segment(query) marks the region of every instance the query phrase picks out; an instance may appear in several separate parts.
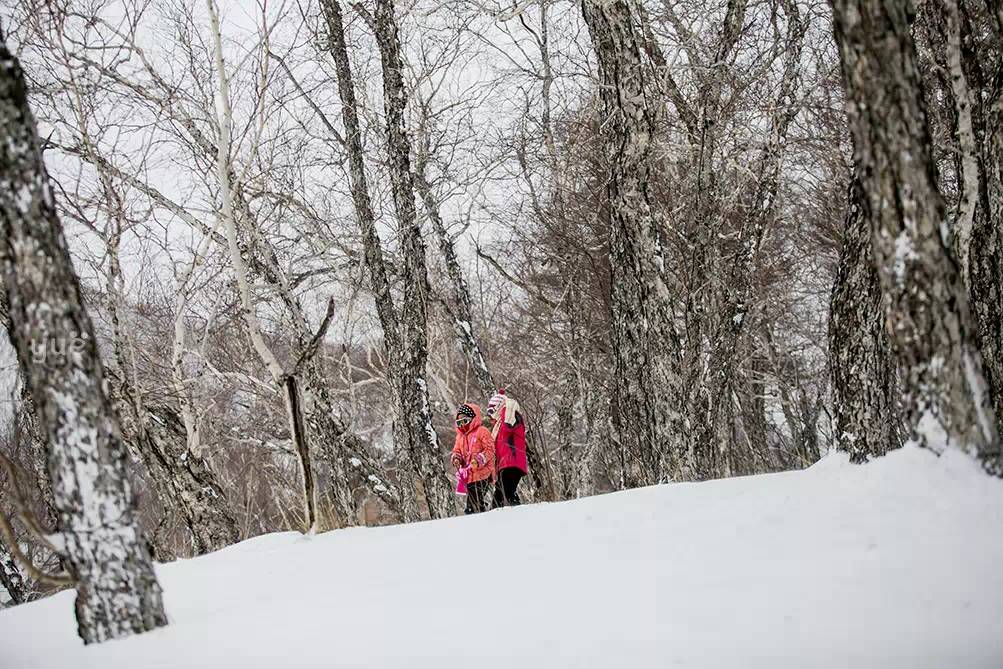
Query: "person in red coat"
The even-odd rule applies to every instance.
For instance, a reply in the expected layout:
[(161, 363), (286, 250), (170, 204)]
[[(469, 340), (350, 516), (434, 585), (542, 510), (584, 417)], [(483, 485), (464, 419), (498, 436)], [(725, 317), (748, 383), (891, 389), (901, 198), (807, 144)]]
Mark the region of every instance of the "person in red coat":
[(528, 472), (526, 449), (526, 426), (518, 402), (505, 395), (505, 390), (500, 390), (488, 403), (488, 415), (493, 421), (492, 431), (495, 446), (496, 484), (494, 501), (496, 507), (505, 506), (515, 506), (521, 503), (517, 490), (520, 481)]

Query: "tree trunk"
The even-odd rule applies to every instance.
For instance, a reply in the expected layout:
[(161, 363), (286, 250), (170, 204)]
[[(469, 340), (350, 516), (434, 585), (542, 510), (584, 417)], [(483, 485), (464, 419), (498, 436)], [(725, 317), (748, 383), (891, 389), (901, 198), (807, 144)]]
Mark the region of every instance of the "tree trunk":
[(6, 591), (13, 604), (20, 604), (27, 601), (27, 588), (19, 568), (13, 556), (6, 546), (2, 538), (0, 538), (0, 584)]
[(716, 160), (722, 101), (729, 65), (742, 34), (748, 0), (728, 0), (718, 40), (705, 51), (696, 44), (687, 45), (687, 54), (701, 58), (702, 73), (698, 75), (699, 87), (698, 93), (699, 109), (691, 120), (695, 125), (693, 166), (696, 176), (692, 219), (687, 222), (687, 238), (692, 240), (686, 269), (685, 318), (686, 347), (683, 365), (686, 413), (688, 420), (685, 479), (708, 478), (718, 466), (718, 449), (713, 440), (715, 407), (721, 396), (713, 393), (706, 377), (708, 370), (715, 371), (707, 363), (714, 334), (712, 316), (722, 278), (716, 245), (719, 224), (715, 215), (721, 205), (718, 190)]
[(411, 142), (405, 119), (407, 101), (403, 78), (403, 66), (393, 0), (376, 0), (374, 28), (381, 55), (389, 167), (392, 194), (398, 221), (399, 252), (403, 259), (401, 272), (404, 286), (401, 296), (399, 315), (401, 334), (400, 384), (405, 416), (408, 421), (409, 443), (414, 454), (412, 458), (424, 487), (430, 515), (434, 518), (451, 516), (455, 507), (453, 490), (445, 475), (445, 461), (432, 420), (428, 386), (426, 381), (427, 349), (427, 304), (429, 292), (425, 246), (415, 209), (415, 186), (410, 164)]
[(849, 118), (854, 140), (854, 163), (864, 191), (863, 216), (872, 222), (872, 239), (882, 292), (885, 317), (901, 372), (908, 421), (914, 437), (922, 444), (938, 451), (951, 446), (960, 447), (979, 459), (988, 472), (1003, 474), (995, 417), (984, 380), (981, 357), (976, 344), (977, 333), (959, 268), (941, 231), (947, 216), (937, 181), (910, 24), (909, 6), (896, 0), (834, 0), (834, 25), (847, 93)]
[(672, 303), (674, 296), (666, 282), (665, 262), (658, 226), (648, 193), (651, 143), (655, 124), (648, 103), (643, 63), (638, 46), (637, 30), (626, 1), (584, 0), (582, 9), (599, 63), (604, 140), (610, 172), (607, 188), (609, 201), (612, 302), (612, 345), (614, 362), (611, 405), (613, 436), (622, 458), (621, 484), (631, 487), (688, 475), (682, 457), (683, 421), (679, 412), (681, 383), (678, 377), (678, 339), (673, 322)]
[[(68, 567), (78, 582), (76, 608), (79, 635), (87, 644), (154, 629), (166, 624), (160, 589), (135, 516), (136, 501), (125, 470), (126, 452), (121, 439), (118, 419), (102, 386), (103, 373), (92, 324), (85, 310), (42, 160), (40, 143), (26, 97), (26, 84), (19, 64), (4, 44), (0, 49), (0, 125), (8, 136), (0, 145), (0, 174), (6, 186), (0, 189), (0, 231), (3, 278), (12, 324), (9, 334), (49, 441), (49, 468)], [(36, 346), (59, 341), (66, 355), (40, 359), (31, 353)]]
[(27, 442), (32, 466), (44, 512), (43, 522), (45, 527), (52, 529), (57, 527), (58, 521), (58, 516), (52, 490), (51, 482), (47, 468), (47, 445), (46, 438), (38, 424), (38, 416), (31, 393), (26, 384), (21, 382), (21, 400), (16, 412), (16, 423), (19, 434), (23, 440)]
[[(997, 419), (997, 432), (1003, 431), (1003, 240), (1003, 87), (1003, 69), (998, 66), (1003, 53), (1003, 6), (997, 3), (998, 12), (994, 15), (982, 2), (964, 2), (965, 18), (959, 18), (956, 6), (949, 12), (960, 25), (950, 47), (958, 64), (952, 68), (952, 75), (959, 77), (955, 90), (955, 106), (959, 120), (959, 141), (964, 159), (964, 191), (970, 203), (967, 208), (959, 208), (958, 219), (971, 224), (971, 243), (961, 251), (966, 254), (969, 296), (979, 329), (979, 338), (985, 374)], [(967, 142), (960, 130), (965, 105), (971, 108), (972, 137)], [(985, 35), (975, 35), (970, 20), (976, 20), (986, 31)]]
[(786, 0), (782, 3), (787, 26), (784, 47), (784, 64), (781, 85), (773, 105), (769, 139), (759, 154), (754, 171), (755, 179), (744, 203), (745, 212), (735, 245), (736, 252), (728, 271), (718, 272), (721, 282), (717, 299), (717, 325), (711, 342), (707, 367), (709, 374), (705, 383), (708, 400), (705, 425), (696, 424), (693, 431), (698, 435), (705, 430), (708, 436), (701, 437), (697, 451), (698, 478), (732, 475), (728, 463), (733, 460), (728, 452), (736, 444), (732, 438), (734, 431), (729, 419), (734, 407), (728, 399), (737, 385), (739, 359), (743, 350), (742, 341), (753, 317), (751, 300), (761, 245), (767, 229), (774, 222), (788, 130), (798, 111), (795, 98), (799, 86), (803, 38), (807, 26), (802, 20), (795, 1)]
[[(388, 373), (394, 417), (394, 443), (400, 465), (398, 469), (402, 511), (405, 521), (419, 520), (421, 516), (417, 504), (416, 493), (418, 481), (423, 483), (430, 516), (435, 517), (450, 515), (454, 505), (438, 449), (438, 440), (432, 427), (427, 385), (424, 378), (426, 357), (424, 300), (428, 292), (423, 243), (414, 220), (414, 202), (403, 116), (403, 89), (395, 102), (393, 88), (400, 85), (400, 64), (387, 55), (384, 40), (397, 41), (395, 25), (376, 30), (384, 60), (384, 86), (391, 89), (387, 94), (388, 144), (392, 145), (390, 158), (395, 205), (398, 212), (405, 277), (411, 282), (404, 288), (405, 300), (400, 313), (394, 304), (387, 270), (369, 196), (355, 92), (339, 0), (323, 0), (322, 7), (328, 28), (330, 49), (335, 63), (348, 155), (352, 196), (363, 241), (363, 255), (383, 332), (389, 367)], [(378, 12), (385, 24), (387, 8)], [(384, 33), (392, 29), (392, 39)]]
[[(183, 422), (175, 408), (166, 405), (151, 403), (137, 407), (135, 400), (119, 396), (113, 391), (111, 395), (122, 419), (123, 432), (126, 441), (143, 464), (166, 514), (176, 513), (190, 534), (191, 548), (194, 555), (202, 555), (236, 543), (239, 538), (237, 523), (217, 476), (204, 458), (189, 451)], [(121, 386), (121, 392), (127, 395), (132, 392), (128, 386)], [(109, 385), (113, 388), (119, 384), (114, 381)], [(158, 559), (168, 559), (166, 554)]]
[(985, 160), (985, 191), (981, 199), (987, 206), (980, 208), (973, 225), (970, 255), (970, 282), (969, 291), (978, 324), (984, 368), (997, 417), (997, 430), (1002, 429), (1003, 411), (1003, 238), (1003, 143), (1003, 70), (998, 70), (994, 78), (993, 89), (986, 105), (987, 115), (985, 126), (985, 136), (982, 141)]
[(486, 397), (491, 397), (497, 389), (482, 349), (473, 329), (473, 309), (468, 287), (453, 244), (440, 215), (438, 204), (425, 177), (423, 164), (419, 163), (415, 171), (415, 185), (429, 218), (446, 271), (450, 293), (445, 305), (449, 317), (453, 324), (460, 345), (469, 366), (473, 371), (480, 393)]
[(896, 369), (883, 315), (879, 275), (874, 260), (870, 221), (865, 216), (864, 195), (859, 179), (853, 177), (849, 188), (842, 247), (830, 303), (829, 332), (829, 356), (838, 449), (848, 452), (853, 463), (863, 463), (900, 446), (899, 419), (896, 404)]

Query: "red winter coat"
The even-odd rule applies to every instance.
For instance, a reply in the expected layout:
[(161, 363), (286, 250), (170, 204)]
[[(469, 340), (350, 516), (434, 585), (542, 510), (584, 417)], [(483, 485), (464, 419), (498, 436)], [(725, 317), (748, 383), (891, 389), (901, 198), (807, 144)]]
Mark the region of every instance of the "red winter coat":
[(491, 433), (482, 424), (480, 408), (475, 404), (467, 404), (474, 412), (475, 418), (463, 428), (457, 427), (457, 434), (455, 443), (452, 453), (453, 464), (459, 468), (468, 466), (472, 467), (467, 484), (495, 478), (495, 459)]
[(506, 422), (506, 412), (509, 407), (503, 407), (498, 418), (499, 426), (495, 442), (496, 469), (499, 471), (505, 468), (515, 467), (527, 475), (528, 471), (526, 449), (526, 432), (525, 425), (521, 413), (516, 413), (515, 425), (511, 425)]

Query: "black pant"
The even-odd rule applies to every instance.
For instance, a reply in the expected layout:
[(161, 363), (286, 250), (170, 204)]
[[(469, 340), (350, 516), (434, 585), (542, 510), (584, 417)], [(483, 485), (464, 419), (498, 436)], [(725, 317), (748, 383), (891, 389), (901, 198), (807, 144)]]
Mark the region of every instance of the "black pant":
[(517, 488), (520, 481), (524, 474), (521, 470), (515, 467), (508, 467), (499, 471), (494, 494), (494, 506), (496, 507), (521, 505), (521, 501), (518, 495)]
[(472, 483), (468, 483), (467, 488), (465, 514), (473, 514), (482, 512), (487, 510), (488, 506), (490, 488), (491, 484), (491, 480), (483, 480)]

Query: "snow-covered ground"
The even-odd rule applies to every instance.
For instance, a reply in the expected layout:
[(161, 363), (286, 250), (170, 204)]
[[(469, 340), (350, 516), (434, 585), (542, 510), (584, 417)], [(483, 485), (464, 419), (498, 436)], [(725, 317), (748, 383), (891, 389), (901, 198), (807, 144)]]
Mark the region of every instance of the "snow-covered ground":
[(158, 567), (172, 625), (140, 637), (84, 648), (75, 635), (71, 592), (0, 613), (0, 665), (5, 669), (84, 669), (355, 667), (450, 668), (565, 667), (865, 668), (1003, 668), (1003, 483), (982, 475), (970, 460), (953, 451), (940, 458), (911, 446), (862, 468), (833, 455), (807, 471), (695, 484), (662, 486), (559, 504), (525, 506), (472, 517), (394, 527), (338, 531), (310, 538), (290, 533), (257, 538), (205, 557)]

